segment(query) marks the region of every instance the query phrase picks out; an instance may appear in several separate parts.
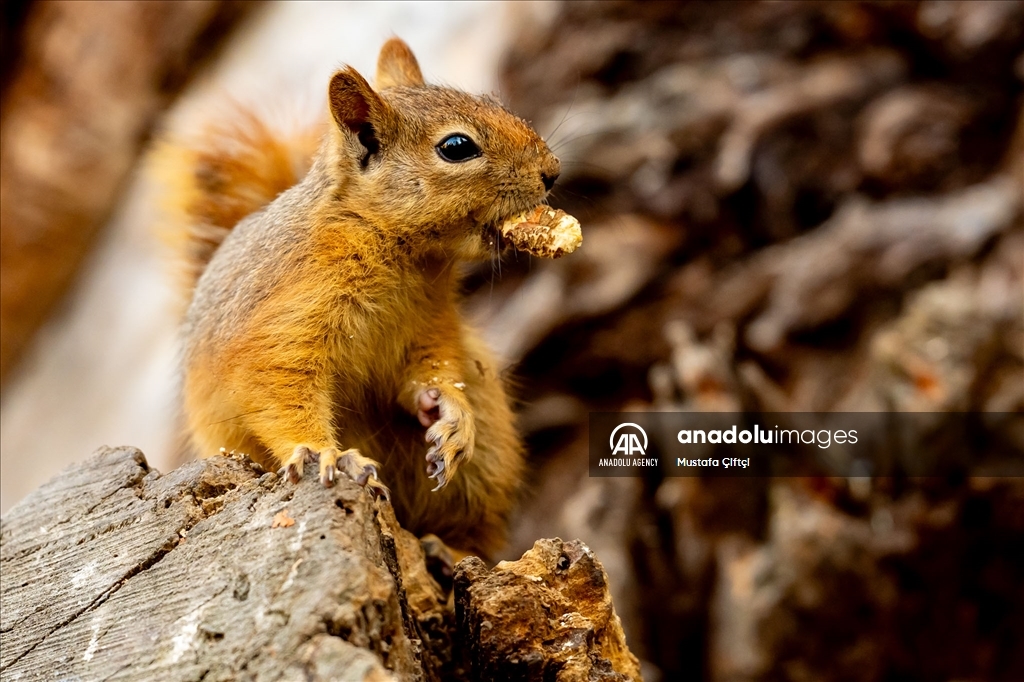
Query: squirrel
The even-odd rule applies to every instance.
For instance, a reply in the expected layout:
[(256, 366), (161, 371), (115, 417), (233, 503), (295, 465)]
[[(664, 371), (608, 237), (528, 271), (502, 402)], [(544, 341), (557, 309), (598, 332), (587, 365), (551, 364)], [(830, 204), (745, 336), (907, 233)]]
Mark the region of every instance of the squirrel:
[(524, 471), (524, 451), (495, 358), (459, 312), (460, 263), (492, 257), (502, 245), (499, 226), (517, 214), (542, 206), (560, 171), (560, 162), (532, 127), (493, 98), (425, 83), (415, 56), (404, 41), (392, 37), (379, 54), (374, 88), (351, 66), (337, 71), (329, 81), (327, 129), (316, 148), (312, 132), (278, 137), (254, 115), (243, 113), (211, 126), (191, 144), (167, 139), (153, 155), (174, 217), (171, 225), (187, 262), (184, 289), (192, 294), (182, 329), (182, 404), (187, 435), (195, 455), (207, 457), (225, 450), (241, 452), (297, 482), (308, 464), (318, 461), (320, 481), (327, 487), (343, 474), (390, 500), (402, 526), (420, 536), (434, 534), (454, 553), (490, 558), (501, 548)]

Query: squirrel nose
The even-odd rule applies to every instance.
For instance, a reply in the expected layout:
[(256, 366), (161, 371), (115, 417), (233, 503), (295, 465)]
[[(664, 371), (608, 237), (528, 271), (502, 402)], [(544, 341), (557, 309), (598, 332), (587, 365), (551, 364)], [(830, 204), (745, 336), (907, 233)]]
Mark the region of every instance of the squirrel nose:
[(541, 179), (544, 186), (546, 190), (550, 191), (561, 173), (555, 171), (553, 174), (543, 173), (541, 175)]

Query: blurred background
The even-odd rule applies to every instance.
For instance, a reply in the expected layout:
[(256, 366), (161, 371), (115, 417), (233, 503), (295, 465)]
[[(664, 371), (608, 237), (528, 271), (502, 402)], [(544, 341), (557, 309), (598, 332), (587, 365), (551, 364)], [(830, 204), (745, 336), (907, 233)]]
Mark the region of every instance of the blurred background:
[(194, 2), (6, 2), (3, 7), (0, 142), (0, 381), (0, 509), (7, 510), (33, 488), (103, 445), (136, 445), (163, 472), (175, 466), (175, 303), (166, 255), (155, 236), (158, 209), (144, 159), (152, 136), (214, 118), (227, 98), (252, 104), (283, 126), (317, 119), (329, 73), (344, 62), (372, 75), (378, 48), (393, 33), (410, 43), (430, 81), (498, 95), (546, 137), (564, 164), (551, 202), (581, 219), (586, 245), (569, 259), (541, 261), (510, 252), (496, 274), (489, 264), (468, 274), (466, 308), (509, 366), (532, 470), (506, 555), (515, 558), (541, 537), (581, 538), (593, 548), (610, 574), (617, 609), (648, 680), (1021, 680), (1024, 672), (1024, 479), (987, 477), (982, 469), (940, 479), (838, 479), (590, 478), (587, 466), (587, 414), (596, 410), (874, 411), (993, 414), (990, 431), (1024, 453), (1024, 2), (579, 2), (253, 3), (205, 0)]

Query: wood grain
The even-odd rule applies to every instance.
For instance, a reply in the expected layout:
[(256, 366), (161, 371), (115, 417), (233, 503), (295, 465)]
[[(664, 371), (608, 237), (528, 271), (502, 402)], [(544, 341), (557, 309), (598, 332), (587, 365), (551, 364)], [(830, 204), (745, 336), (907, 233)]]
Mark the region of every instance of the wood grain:
[[(310, 479), (292, 487), (246, 462), (224, 457), (189, 463), (164, 477), (149, 468), (139, 450), (103, 449), (90, 461), (61, 475), (12, 509), (2, 524), (2, 671), (5, 679), (50, 680), (59, 678), (140, 680), (325, 679), (339, 666), (347, 671), (344, 679), (391, 680), (389, 670), (402, 679), (425, 679), (413, 634), (404, 620), (397, 584), (382, 553), (379, 510), (363, 490), (351, 483), (325, 490)], [(295, 525), (273, 528), (273, 517), (286, 508)]]
[[(616, 669), (615, 680), (639, 679), (635, 660), (627, 649), (607, 589), (607, 574), (582, 542), (541, 541), (518, 562), (503, 562), (492, 573), (474, 556), (456, 566), (457, 583), (451, 599), (430, 574), (420, 540), (397, 525), (392, 507), (349, 480), (339, 480), (334, 488), (323, 488), (313, 474), (293, 485), (244, 457), (225, 456), (190, 462), (164, 476), (149, 467), (140, 450), (126, 447), (101, 449), (90, 460), (66, 470), (13, 508), (0, 522), (0, 679), (14, 681), (73, 680), (260, 681), (267, 680), (424, 681), (455, 679), (592, 679), (572, 672)], [(569, 629), (559, 625), (558, 637), (575, 636), (573, 650), (543, 645), (553, 599)], [(462, 604), (463, 621), (487, 619), (488, 628), (458, 626), (455, 604)], [(525, 589), (517, 575), (524, 571), (532, 575)], [(523, 656), (539, 660), (524, 669)]]

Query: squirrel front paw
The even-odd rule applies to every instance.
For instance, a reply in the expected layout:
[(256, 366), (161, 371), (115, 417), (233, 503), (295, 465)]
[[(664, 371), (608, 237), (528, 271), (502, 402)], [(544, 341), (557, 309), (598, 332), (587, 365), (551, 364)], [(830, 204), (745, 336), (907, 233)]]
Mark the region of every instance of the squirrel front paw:
[(324, 487), (333, 487), (337, 472), (341, 471), (358, 484), (367, 488), (377, 497), (382, 497), (390, 501), (390, 490), (379, 482), (377, 470), (379, 463), (362, 455), (357, 449), (349, 449), (340, 453), (336, 447), (323, 447), (318, 450), (308, 445), (297, 445), (278, 474), (285, 476), (293, 483), (297, 483), (302, 477), (304, 463), (312, 463), (319, 459), (320, 480)]
[(417, 416), (421, 424), (427, 428), (425, 439), (431, 446), (426, 454), (426, 472), (428, 477), (437, 481), (437, 485), (432, 491), (443, 489), (453, 478), (458, 466), (472, 457), (475, 440), (475, 427), (473, 415), (462, 393), (454, 393), (437, 386), (424, 389), (417, 397)]

